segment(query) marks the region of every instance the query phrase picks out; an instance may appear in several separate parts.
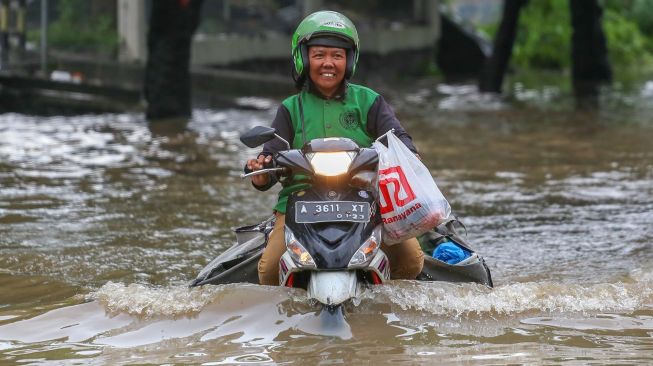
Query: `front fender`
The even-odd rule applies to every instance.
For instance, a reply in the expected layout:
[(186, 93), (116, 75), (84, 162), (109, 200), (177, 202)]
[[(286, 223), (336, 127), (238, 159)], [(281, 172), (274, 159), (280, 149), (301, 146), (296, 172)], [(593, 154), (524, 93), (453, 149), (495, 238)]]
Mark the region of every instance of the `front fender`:
[(339, 305), (347, 300), (358, 296), (360, 292), (360, 286), (357, 278), (356, 271), (312, 271), (307, 290), (308, 297), (316, 300), (325, 305)]

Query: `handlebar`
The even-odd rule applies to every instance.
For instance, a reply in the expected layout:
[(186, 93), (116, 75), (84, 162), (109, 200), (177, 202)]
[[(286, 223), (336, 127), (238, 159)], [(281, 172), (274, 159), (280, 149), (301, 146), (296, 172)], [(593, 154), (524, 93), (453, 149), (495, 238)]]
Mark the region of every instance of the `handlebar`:
[(273, 172), (280, 172), (286, 170), (286, 168), (282, 167), (277, 167), (275, 168), (271, 168), (263, 169), (255, 171), (248, 173), (244, 173), (240, 175), (240, 179), (244, 179), (248, 177), (256, 175), (265, 174)]

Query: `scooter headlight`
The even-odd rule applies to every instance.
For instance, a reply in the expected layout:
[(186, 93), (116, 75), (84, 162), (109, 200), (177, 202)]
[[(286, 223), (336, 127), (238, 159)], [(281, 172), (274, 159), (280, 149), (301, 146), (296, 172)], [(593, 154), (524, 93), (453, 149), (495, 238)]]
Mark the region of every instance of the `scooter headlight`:
[(381, 245), (381, 225), (374, 230), (372, 234), (361, 246), (358, 250), (352, 257), (347, 267), (363, 267), (367, 265), (377, 253)]
[(342, 151), (338, 152), (318, 152), (306, 154), (316, 175), (327, 176), (335, 176), (347, 173), (356, 153), (351, 151)]
[(293, 260), (299, 267), (306, 268), (316, 268), (316, 265), (312, 257), (308, 251), (302, 246), (296, 238), (293, 232), (287, 227), (285, 227), (285, 238), (286, 246), (290, 255)]

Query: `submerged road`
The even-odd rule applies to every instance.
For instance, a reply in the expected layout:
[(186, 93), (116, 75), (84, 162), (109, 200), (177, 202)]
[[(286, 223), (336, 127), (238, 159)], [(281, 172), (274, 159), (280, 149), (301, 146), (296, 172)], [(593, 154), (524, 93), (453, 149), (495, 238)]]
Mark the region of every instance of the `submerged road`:
[(511, 104), (475, 94), (470, 86), (433, 86), (389, 96), (445, 196), (468, 229), (468, 238), (491, 266), (496, 287), (492, 290), (477, 285), (401, 282), (367, 291), (358, 305), (349, 305), (342, 323), (326, 320), (304, 297), (301, 291), (248, 285), (233, 285), (190, 290), (185, 286), (208, 261), (233, 243), (232, 227), (254, 223), (266, 217), (275, 201), (275, 191), (260, 194), (239, 178), (244, 160), (257, 152), (241, 146), (237, 135), (257, 124), (269, 125), (278, 100), (251, 99), (259, 109), (197, 109), (184, 134), (165, 136), (151, 132), (141, 114), (95, 114), (47, 117), (10, 113), (0, 114), (0, 363), (83, 362), (93, 364), (170, 363), (217, 364), (325, 363), (560, 364), (653, 363), (653, 160), (652, 87), (642, 83), (630, 92), (611, 96), (600, 110), (579, 113), (557, 88), (518, 89)]

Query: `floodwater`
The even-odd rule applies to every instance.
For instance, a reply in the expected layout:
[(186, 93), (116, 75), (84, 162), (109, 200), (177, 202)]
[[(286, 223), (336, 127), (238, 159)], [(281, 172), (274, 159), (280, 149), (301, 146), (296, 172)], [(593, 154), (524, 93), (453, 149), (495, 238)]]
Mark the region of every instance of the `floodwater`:
[(467, 227), (468, 237), (492, 269), (495, 289), (469, 284), (398, 282), (367, 290), (358, 305), (348, 304), (344, 316), (324, 314), (308, 302), (301, 290), (238, 284), (188, 290), (187, 284), (200, 269), (235, 240), (230, 228), (258, 222), (267, 216), (275, 200), (275, 192), (259, 193), (238, 177), (245, 159), (256, 152), (239, 144), (238, 134), (257, 124), (269, 125), (278, 101), (253, 98), (238, 101), (247, 107), (219, 110), (197, 109), (184, 134), (164, 134), (150, 130), (140, 114), (123, 114), (44, 117), (20, 114), (0, 114), (0, 363), (33, 365), (174, 364), (228, 365), (233, 364), (457, 364), (480, 365), (519, 364), (582, 365), (653, 364), (653, 81), (606, 91), (600, 108), (576, 112), (568, 95), (556, 86), (532, 88), (516, 83), (508, 101), (475, 94), (472, 86), (428, 85), (388, 94), (444, 194)]

